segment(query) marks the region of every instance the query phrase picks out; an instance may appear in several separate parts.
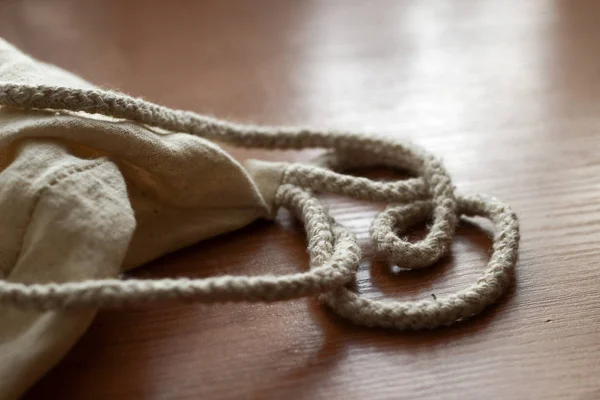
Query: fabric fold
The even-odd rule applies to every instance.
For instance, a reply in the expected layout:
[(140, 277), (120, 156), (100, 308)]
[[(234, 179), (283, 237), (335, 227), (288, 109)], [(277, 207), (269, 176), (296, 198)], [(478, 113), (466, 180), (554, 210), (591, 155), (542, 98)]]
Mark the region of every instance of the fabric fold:
[[(187, 134), (162, 131), (133, 122), (81, 113), (18, 110), (0, 107), (0, 276), (9, 281), (25, 283), (65, 282), (117, 277), (122, 271), (133, 268), (168, 253), (216, 235), (238, 229), (257, 219), (270, 217), (274, 193), (267, 183), (258, 185), (249, 171), (213, 142)], [(93, 319), (96, 310), (37, 312), (0, 307), (0, 399), (12, 399), (18, 397), (61, 358), (85, 331)], [(37, 61), (0, 39), (0, 83), (57, 85), (75, 88), (91, 88), (95, 87), (74, 75), (53, 66)]]

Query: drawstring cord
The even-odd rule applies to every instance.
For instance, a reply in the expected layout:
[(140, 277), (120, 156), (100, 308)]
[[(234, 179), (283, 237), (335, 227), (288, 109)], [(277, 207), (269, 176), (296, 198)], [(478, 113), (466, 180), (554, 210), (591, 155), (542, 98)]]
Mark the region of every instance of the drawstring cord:
[[(499, 298), (511, 281), (518, 254), (519, 230), (517, 217), (508, 206), (491, 197), (456, 195), (449, 175), (437, 159), (416, 146), (390, 139), (348, 133), (289, 128), (276, 128), (236, 124), (184, 111), (174, 110), (116, 92), (38, 85), (0, 84), (0, 105), (28, 109), (45, 109), (77, 111), (126, 119), (176, 132), (183, 132), (240, 147), (271, 149), (299, 149), (321, 148), (330, 150), (320, 165), (289, 164), (285, 169), (282, 183), (276, 194), (276, 205), (289, 209), (304, 222), (311, 268), (305, 272), (281, 276), (224, 276), (200, 279), (104, 279), (62, 283), (25, 284), (0, 280), (0, 303), (41, 310), (83, 307), (116, 307), (175, 299), (203, 302), (230, 301), (276, 301), (315, 295), (332, 310), (358, 324), (403, 329), (420, 329), (448, 325), (476, 314)], [(366, 299), (349, 289), (356, 276), (361, 254), (356, 238), (329, 215), (313, 193), (323, 192), (388, 203), (387, 208), (376, 216), (370, 230), (375, 249), (391, 263), (406, 268), (424, 268), (438, 261), (448, 250), (460, 215), (488, 218), (495, 226), (493, 252), (486, 268), (474, 284), (447, 297), (412, 302)], [(418, 177), (396, 182), (379, 182), (343, 174), (347, 168), (374, 165), (407, 169)], [(433, 221), (424, 239), (413, 243), (403, 240), (397, 233), (429, 218)]]

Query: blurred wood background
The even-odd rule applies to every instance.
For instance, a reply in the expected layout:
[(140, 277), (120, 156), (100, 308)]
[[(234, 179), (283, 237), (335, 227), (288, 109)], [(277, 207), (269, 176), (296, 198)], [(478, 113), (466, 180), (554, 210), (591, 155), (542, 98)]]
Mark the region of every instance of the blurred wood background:
[[(592, 1), (280, 1), (276, 0), (242, 1), (0, 0), (0, 35), (37, 58), (66, 68), (101, 86), (119, 89), (158, 103), (245, 122), (369, 130), (411, 140), (443, 158), (460, 192), (484, 192), (501, 198), (514, 206), (522, 222), (522, 242), (515, 287), (494, 307), (473, 320), (445, 329), (410, 334), (354, 327), (308, 299), (275, 304), (174, 305), (119, 312), (102, 312), (72, 352), (25, 397), (29, 399), (309, 399), (332, 398), (359, 399), (595, 399), (600, 398), (600, 23), (600, 3)], [(157, 261), (135, 273), (144, 277), (285, 273), (307, 268), (302, 227), (283, 211), (275, 223), (258, 222), (242, 230), (210, 240)], [(361, 268), (359, 290), (367, 296), (410, 299), (448, 293), (473, 281), (486, 261), (491, 241), (472, 225), (461, 225), (451, 254), (429, 272), (396, 272), (369, 258), (368, 227), (379, 206), (333, 197), (326, 199), (336, 217), (360, 236), (367, 256)], [(232, 150), (237, 158), (308, 159), (309, 154)]]

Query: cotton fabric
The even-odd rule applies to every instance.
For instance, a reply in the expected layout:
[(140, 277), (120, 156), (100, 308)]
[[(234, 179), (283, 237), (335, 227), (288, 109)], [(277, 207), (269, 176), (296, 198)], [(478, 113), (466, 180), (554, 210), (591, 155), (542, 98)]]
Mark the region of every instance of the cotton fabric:
[[(274, 190), (272, 176), (277, 170), (261, 168), (261, 162), (251, 162), (246, 169), (214, 143), (189, 135), (164, 131), (133, 122), (78, 113), (20, 110), (2, 107), (0, 111), (0, 277), (9, 281), (28, 283), (61, 282), (113, 277), (167, 253), (219, 234), (237, 229), (259, 218), (269, 218)], [(38, 312), (0, 306), (0, 399), (16, 398), (63, 357), (91, 323), (97, 310), (58, 311)], [(0, 39), (0, 83), (60, 85), (75, 88), (94, 88), (91, 84), (74, 75), (56, 67), (37, 61)], [(264, 186), (264, 194), (251, 174), (254, 169)], [(261, 179), (265, 174), (272, 179)]]

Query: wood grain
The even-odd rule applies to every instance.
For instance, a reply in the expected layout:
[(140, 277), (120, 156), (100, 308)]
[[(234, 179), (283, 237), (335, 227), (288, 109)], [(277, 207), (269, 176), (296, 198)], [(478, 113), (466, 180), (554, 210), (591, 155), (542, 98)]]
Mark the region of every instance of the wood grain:
[[(528, 399), (600, 399), (600, 78), (599, 23), (600, 3), (589, 1), (332, 1), (99, 1), (0, 1), (0, 35), (40, 59), (60, 65), (100, 85), (111, 87), (164, 104), (236, 120), (270, 124), (301, 124), (353, 130), (371, 130), (414, 141), (442, 157), (460, 191), (492, 193), (513, 205), (522, 222), (522, 242), (515, 287), (499, 304), (474, 320), (446, 329), (415, 333), (399, 333), (355, 327), (335, 317), (311, 299), (268, 305), (185, 305), (100, 313), (92, 327), (61, 364), (38, 383), (25, 398), (98, 399), (313, 399), (317, 398), (376, 399), (458, 399), (495, 398)], [(140, 277), (283, 273), (306, 269), (307, 258), (300, 226), (283, 210), (275, 223), (258, 222), (242, 230), (210, 240), (157, 261), (135, 273)], [(358, 289), (367, 296), (412, 299), (451, 292), (472, 282), (487, 259), (491, 243), (478, 224), (463, 223), (450, 255), (430, 271), (408, 273), (395, 271), (367, 257), (360, 269)], [(359, 235), (369, 256), (368, 226), (379, 206), (332, 197), (326, 199), (336, 217)], [(237, 158), (307, 159), (311, 154), (232, 150)]]

